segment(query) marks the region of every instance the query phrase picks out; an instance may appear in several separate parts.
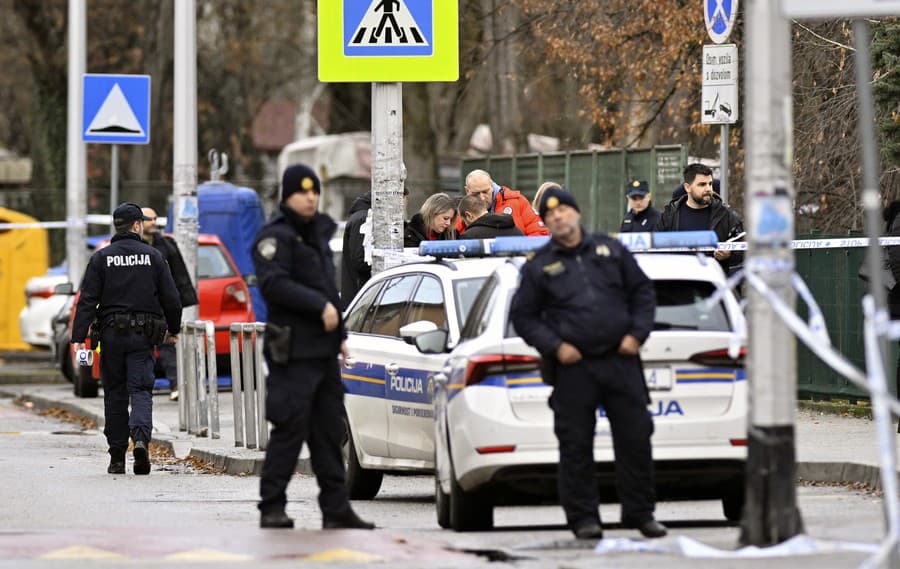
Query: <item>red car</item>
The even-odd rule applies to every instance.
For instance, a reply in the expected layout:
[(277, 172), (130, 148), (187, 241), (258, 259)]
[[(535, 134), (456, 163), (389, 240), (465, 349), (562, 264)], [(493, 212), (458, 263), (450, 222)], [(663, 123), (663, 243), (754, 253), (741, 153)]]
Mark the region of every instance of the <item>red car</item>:
[[(252, 307), (249, 289), (238, 270), (230, 254), (216, 235), (200, 234), (198, 238), (197, 270), (199, 307), (199, 320), (213, 320), (216, 332), (217, 369), (221, 374), (230, 372), (229, 326), (235, 322), (253, 322), (255, 317)], [(80, 397), (97, 397), (99, 378), (99, 357), (95, 357), (93, 369), (79, 368), (70, 345), (69, 351), (73, 367), (77, 372), (74, 379), (74, 393)], [(70, 334), (75, 311), (73, 308), (69, 322), (69, 330)], [(98, 249), (108, 245), (108, 241), (99, 244)]]

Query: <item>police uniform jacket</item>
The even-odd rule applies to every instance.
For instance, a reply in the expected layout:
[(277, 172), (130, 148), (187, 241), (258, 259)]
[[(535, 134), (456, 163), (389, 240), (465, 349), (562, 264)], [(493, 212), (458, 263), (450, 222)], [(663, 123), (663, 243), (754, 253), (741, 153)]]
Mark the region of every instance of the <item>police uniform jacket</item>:
[(102, 322), (115, 313), (150, 313), (166, 319), (168, 332), (176, 335), (180, 330), (182, 305), (171, 272), (163, 256), (133, 232), (113, 235), (110, 245), (95, 252), (89, 262), (81, 286), (71, 337), (71, 342), (83, 343), (95, 314)]
[(317, 213), (306, 221), (283, 205), (260, 230), (253, 247), (253, 259), (260, 290), (267, 306), (269, 323), (290, 328), (290, 357), (295, 359), (335, 357), (340, 351), (340, 344), (346, 336), (342, 316), (337, 330), (325, 332), (321, 315), (327, 303), (331, 302), (340, 313), (341, 306), (329, 242), (336, 229), (336, 224), (328, 215)]
[(661, 215), (659, 211), (651, 205), (647, 205), (649, 206), (639, 213), (632, 210), (626, 213), (619, 232), (652, 232), (658, 223)]
[(652, 282), (640, 268), (631, 253), (618, 241), (603, 233), (590, 234), (582, 229), (584, 238), (578, 246), (568, 249), (553, 239), (536, 251), (534, 256), (521, 268), (521, 283), (512, 303), (511, 317), (517, 333), (543, 355), (554, 355), (562, 342), (573, 344), (585, 357), (609, 355), (616, 352), (623, 337), (630, 334), (643, 343), (653, 328), (656, 299)]

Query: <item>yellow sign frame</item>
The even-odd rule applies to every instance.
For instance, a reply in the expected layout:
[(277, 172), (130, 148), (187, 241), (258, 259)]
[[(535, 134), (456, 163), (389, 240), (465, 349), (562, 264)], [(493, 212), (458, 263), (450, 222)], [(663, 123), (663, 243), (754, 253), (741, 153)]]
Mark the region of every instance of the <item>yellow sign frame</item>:
[[(344, 41), (343, 18), (344, 2), (349, 0), (318, 0), (318, 78), (320, 82), (451, 82), (459, 79), (458, 0), (432, 0), (433, 20), (433, 54), (429, 56), (345, 56), (343, 45)], [(371, 0), (351, 0), (367, 2)]]

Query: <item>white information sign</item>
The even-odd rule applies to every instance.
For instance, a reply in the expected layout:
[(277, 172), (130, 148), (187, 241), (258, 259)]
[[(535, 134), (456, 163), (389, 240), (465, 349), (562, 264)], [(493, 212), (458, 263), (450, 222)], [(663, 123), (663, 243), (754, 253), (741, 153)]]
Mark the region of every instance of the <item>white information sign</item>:
[(738, 90), (738, 52), (736, 44), (723, 44), (721, 45), (704, 45), (703, 50), (702, 109), (701, 120), (703, 124), (735, 124), (739, 117)]
[(798, 19), (809, 18), (847, 18), (893, 16), (900, 16), (900, 0), (782, 0), (782, 10), (785, 17)]

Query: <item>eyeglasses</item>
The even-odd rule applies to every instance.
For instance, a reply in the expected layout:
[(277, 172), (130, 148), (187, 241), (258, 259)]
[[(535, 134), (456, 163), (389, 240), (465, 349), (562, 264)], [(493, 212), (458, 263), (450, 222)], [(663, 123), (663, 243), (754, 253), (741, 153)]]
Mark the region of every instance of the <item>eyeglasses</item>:
[(147, 221), (156, 221), (157, 219), (157, 217), (151, 217), (153, 218), (148, 218)]

